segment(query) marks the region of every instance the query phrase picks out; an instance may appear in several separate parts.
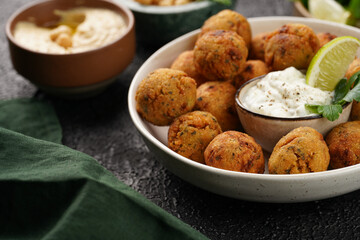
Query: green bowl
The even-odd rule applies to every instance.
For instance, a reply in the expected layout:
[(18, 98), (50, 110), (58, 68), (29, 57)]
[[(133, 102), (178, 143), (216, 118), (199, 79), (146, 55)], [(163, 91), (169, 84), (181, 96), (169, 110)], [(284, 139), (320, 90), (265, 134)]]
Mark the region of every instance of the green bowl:
[(136, 36), (139, 43), (148, 44), (156, 46), (161, 46), (170, 41), (184, 34), (196, 29), (200, 28), (206, 19), (220, 11), (227, 8), (233, 9), (237, 0), (233, 0), (231, 6), (227, 6), (209, 1), (198, 1), (187, 4), (176, 6), (158, 6), (144, 5), (134, 1), (135, 0), (118, 0), (128, 7), (133, 13), (135, 17), (135, 22)]

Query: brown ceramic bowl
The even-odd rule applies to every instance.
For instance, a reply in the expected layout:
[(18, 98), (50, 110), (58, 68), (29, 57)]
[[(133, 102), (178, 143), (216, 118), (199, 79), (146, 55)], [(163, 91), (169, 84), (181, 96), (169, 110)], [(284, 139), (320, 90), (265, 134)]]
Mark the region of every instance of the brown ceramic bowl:
[[(66, 97), (74, 98), (93, 95), (103, 90), (107, 86), (114, 81), (116, 76), (124, 70), (133, 59), (135, 52), (135, 43), (134, 20), (133, 15), (129, 9), (123, 5), (104, 0), (48, 0), (44, 1), (38, 1), (22, 8), (13, 14), (6, 23), (6, 33), (9, 45), (10, 54), (13, 65), (16, 71), (44, 91), (51, 94)], [(53, 15), (53, 11), (57, 9), (62, 10), (68, 10), (76, 7), (81, 7), (102, 8), (109, 9), (118, 13), (123, 17), (127, 26), (123, 34), (116, 40), (104, 46), (83, 52), (67, 54), (53, 54), (37, 52), (19, 45), (14, 38), (13, 32), (16, 24), (20, 21), (32, 21), (41, 26), (59, 20), (58, 16)]]
[(352, 107), (352, 103), (345, 104), (339, 118), (335, 121), (331, 121), (319, 115), (312, 115), (301, 117), (290, 118), (269, 116), (253, 112), (245, 107), (242, 101), (245, 92), (265, 76), (260, 76), (245, 83), (239, 88), (235, 96), (236, 107), (238, 115), (245, 132), (252, 136), (262, 147), (266, 151), (270, 153), (272, 152), (273, 148), (280, 139), (280, 138), (288, 133), (292, 130), (299, 127), (305, 126), (313, 128), (325, 136), (331, 129), (341, 123), (348, 121)]

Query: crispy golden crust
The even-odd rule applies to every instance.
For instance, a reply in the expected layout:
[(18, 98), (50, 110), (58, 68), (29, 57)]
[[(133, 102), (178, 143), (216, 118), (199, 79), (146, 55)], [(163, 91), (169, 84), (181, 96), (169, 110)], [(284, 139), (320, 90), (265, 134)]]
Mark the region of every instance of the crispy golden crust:
[(324, 171), (328, 169), (330, 159), (329, 150), (321, 134), (314, 129), (309, 127), (300, 127), (295, 129), (280, 139), (274, 148), (268, 162), (269, 174), (289, 174), (304, 173)]
[(251, 43), (250, 51), (249, 56), (250, 59), (256, 59), (264, 61), (265, 50), (265, 46), (267, 41), (268, 35), (271, 33), (266, 32), (258, 34), (252, 38)]
[(138, 88), (135, 96), (136, 102), (136, 109), (143, 118), (153, 124), (163, 126), (168, 125), (177, 117), (192, 110), (195, 104), (196, 98), (196, 84), (195, 80), (187, 76), (187, 74), (182, 71), (164, 68), (160, 68), (150, 73), (147, 77), (143, 79)]
[(314, 32), (311, 28), (305, 25), (301, 24), (286, 24), (269, 35), (265, 48), (265, 63), (270, 66), (272, 70), (282, 70), (288, 67), (292, 66), (298, 69), (306, 69), (313, 57), (319, 49), (319, 42), (318, 38)]
[(320, 47), (324, 46), (324, 45), (337, 37), (337, 36), (328, 32), (321, 32), (323, 33), (318, 33), (317, 36), (319, 40)]
[(224, 81), (232, 79), (243, 71), (248, 54), (248, 50), (243, 39), (239, 35), (232, 31), (214, 30), (206, 33), (196, 41), (194, 52), (195, 67), (205, 78), (214, 81)]
[(231, 130), (235, 130), (239, 128), (240, 122), (236, 111), (235, 104), (235, 100), (236, 88), (229, 82), (211, 81), (203, 84), (197, 88), (197, 98), (195, 108), (196, 109), (209, 112), (215, 116), (219, 123), (223, 131)]
[(205, 163), (204, 160), (203, 153), (205, 149), (211, 140), (216, 136), (222, 132), (221, 128), (216, 119), (213, 115), (207, 112), (199, 111), (195, 111), (185, 114), (174, 120), (169, 129), (168, 134), (168, 144), (169, 148), (183, 156), (193, 160), (200, 163)]
[(360, 120), (360, 103), (355, 101), (353, 101), (351, 112), (350, 119), (354, 121), (359, 120)]
[(205, 21), (201, 29), (200, 37), (207, 32), (215, 30), (227, 30), (235, 32), (243, 38), (248, 49), (250, 47), (251, 37), (251, 29), (250, 25), (247, 20), (244, 16), (234, 11), (226, 9), (212, 16)]
[(360, 163), (360, 121), (354, 121), (352, 122), (347, 122), (339, 125), (332, 129), (330, 133), (326, 137), (326, 142), (329, 148), (331, 158), (330, 163), (330, 167), (334, 169), (348, 166)]
[(171, 65), (171, 69), (181, 70), (185, 72), (188, 76), (192, 78), (196, 81), (198, 87), (199, 86), (208, 80), (200, 74), (195, 67), (194, 62), (194, 55), (193, 50), (188, 50), (190, 51), (185, 51), (180, 54)]
[(253, 138), (247, 134), (235, 131), (227, 131), (215, 137), (210, 143), (206, 149), (204, 153), (205, 163), (210, 166), (223, 169), (242, 172), (257, 173), (264, 173), (265, 166), (265, 162), (262, 150), (259, 144), (257, 144)]
[(234, 78), (234, 84), (236, 88), (238, 88), (243, 84), (249, 80), (250, 80), (256, 77), (261, 76), (268, 73), (270, 71), (268, 67), (263, 61), (259, 60), (248, 60), (245, 64), (245, 68), (242, 73)]
[(355, 58), (351, 64), (349, 66), (347, 71), (345, 75), (346, 78), (348, 79), (354, 74), (359, 71), (360, 71), (360, 58)]

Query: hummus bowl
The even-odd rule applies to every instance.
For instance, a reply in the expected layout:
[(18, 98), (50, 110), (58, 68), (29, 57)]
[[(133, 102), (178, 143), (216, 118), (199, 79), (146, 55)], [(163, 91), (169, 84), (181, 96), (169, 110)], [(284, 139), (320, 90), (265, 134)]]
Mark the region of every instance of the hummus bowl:
[[(208, 166), (188, 159), (176, 153), (167, 147), (167, 137), (168, 127), (155, 126), (142, 119), (136, 110), (135, 94), (138, 86), (144, 77), (153, 70), (163, 67), (169, 67), (174, 59), (183, 51), (192, 49), (200, 30), (195, 30), (169, 43), (158, 50), (144, 63), (133, 78), (128, 95), (128, 104), (130, 115), (134, 124), (143, 138), (147, 146), (164, 166), (177, 176), (194, 185), (211, 192), (221, 195), (238, 199), (261, 202), (276, 202), (280, 203), (295, 202), (303, 202), (329, 198), (360, 189), (360, 165), (356, 165), (339, 169), (312, 173), (285, 175), (271, 175), (265, 170), (265, 174), (257, 174), (224, 170)], [(300, 23), (308, 25), (316, 32), (328, 31), (339, 36), (349, 35), (360, 38), (360, 30), (349, 26), (313, 19), (293, 17), (261, 17), (248, 19), (251, 26), (253, 35), (271, 30), (288, 23)], [(266, 134), (274, 134), (270, 132)]]
[[(21, 75), (45, 92), (50, 94), (67, 98), (81, 98), (94, 95), (102, 91), (111, 83), (116, 80), (116, 76), (124, 70), (132, 60), (135, 54), (135, 41), (134, 18), (130, 10), (123, 5), (104, 0), (85, 0), (81, 1), (71, 0), (54, 1), (50, 0), (37, 1), (23, 7), (14, 13), (8, 20), (6, 24), (6, 34), (8, 41), (11, 59), (14, 69)], [(16, 26), (20, 22), (30, 22), (40, 27), (44, 27), (59, 22), (60, 17), (54, 14), (55, 9), (64, 11), (81, 7), (96, 9), (105, 9), (120, 15), (124, 22), (123, 33), (107, 43), (85, 51), (73, 53), (55, 53), (41, 52), (22, 44), (16, 39), (14, 34)], [(94, 32), (92, 36), (96, 37)]]

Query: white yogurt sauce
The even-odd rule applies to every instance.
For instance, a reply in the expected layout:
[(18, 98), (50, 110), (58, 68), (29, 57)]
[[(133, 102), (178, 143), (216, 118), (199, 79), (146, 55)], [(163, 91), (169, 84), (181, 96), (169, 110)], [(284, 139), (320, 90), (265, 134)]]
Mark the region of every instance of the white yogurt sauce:
[(306, 84), (305, 75), (292, 66), (282, 71), (272, 72), (268, 74), (253, 86), (249, 88), (242, 98), (241, 101), (246, 108), (254, 112), (269, 116), (282, 117), (299, 117), (311, 115), (315, 115), (306, 110), (305, 104), (311, 104), (322, 105), (331, 104), (335, 92), (324, 91), (320, 89), (312, 87)]

